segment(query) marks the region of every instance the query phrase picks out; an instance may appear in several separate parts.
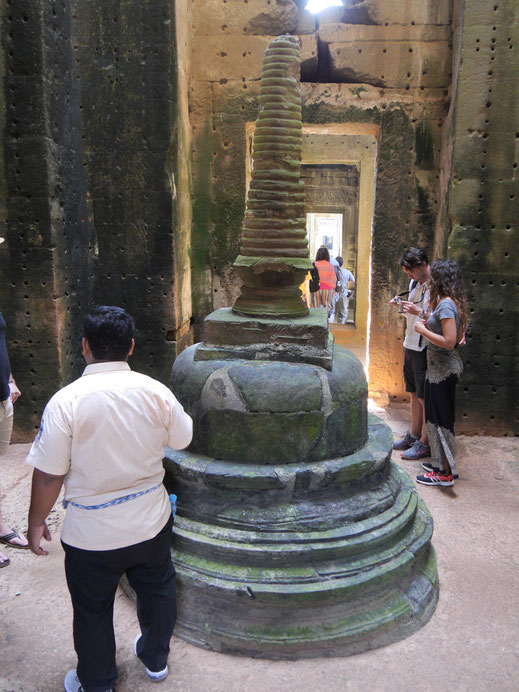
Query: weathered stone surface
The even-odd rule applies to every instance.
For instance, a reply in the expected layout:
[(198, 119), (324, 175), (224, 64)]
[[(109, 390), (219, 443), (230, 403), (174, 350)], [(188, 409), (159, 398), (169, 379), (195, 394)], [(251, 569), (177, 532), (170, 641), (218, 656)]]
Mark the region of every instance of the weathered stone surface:
[(326, 23), (320, 22), (318, 32), (319, 40), (325, 43), (354, 43), (359, 44), (363, 43), (382, 42), (386, 43), (403, 41), (412, 42), (451, 42), (451, 25), (442, 26), (422, 25), (385, 25), (361, 26), (344, 23)]
[(300, 9), (298, 23), (294, 33), (302, 38), (302, 35), (315, 33), (316, 27), (316, 22), (315, 15), (304, 9)]
[(317, 36), (314, 34), (300, 36), (300, 52), (301, 74), (304, 79), (304, 75), (315, 74), (318, 67), (318, 45)]
[[(227, 35), (259, 34), (271, 36), (287, 33), (293, 33), (299, 21), (299, 12), (295, 0), (284, 0), (280, 2), (269, 0), (250, 0), (246, 3), (241, 0), (228, 0), (224, 3), (220, 0), (197, 0), (194, 4), (194, 29), (197, 34), (210, 35), (214, 34)], [(306, 17), (302, 27), (307, 28), (310, 20)], [(309, 14), (301, 11), (301, 14)]]
[(192, 73), (195, 79), (207, 81), (218, 81), (222, 79), (259, 79), (261, 62), (265, 50), (271, 41), (271, 37), (248, 36), (233, 37), (231, 42), (225, 35), (220, 36), (199, 36), (194, 38)]
[(318, 460), (331, 456), (339, 456), (353, 453), (365, 443), (367, 426), (366, 412), (367, 388), (362, 367), (356, 356), (337, 346), (331, 372), (319, 366), (302, 363), (239, 360), (236, 354), (234, 361), (196, 359), (198, 345), (187, 349), (177, 358), (172, 371), (172, 389), (194, 420), (194, 436), (191, 449), (227, 461), (271, 464)]
[(402, 88), (408, 85), (430, 87), (446, 87), (450, 82), (451, 60), (450, 48), (448, 42), (409, 42), (403, 41), (391, 42), (376, 41), (370, 42), (331, 43), (329, 47), (331, 64), (331, 73), (335, 81), (353, 81), (370, 83), (379, 86)]
[[(371, 415), (369, 442), (353, 455), (311, 464), (291, 464), (287, 466), (248, 465), (213, 460), (183, 451), (169, 451), (165, 461), (167, 485), (179, 496), (175, 526), (174, 557), (178, 578), (178, 635), (192, 643), (217, 650), (271, 658), (293, 658), (351, 654), (381, 645), (410, 634), (425, 623), (434, 610), (438, 587), (434, 554), (430, 545), (432, 521), (408, 477), (389, 461), (392, 439), (389, 429)], [(359, 485), (351, 482), (362, 477), (370, 477), (370, 483)]]
[(223, 346), (227, 345), (244, 346), (250, 344), (291, 344), (301, 346), (314, 346), (320, 348), (327, 348), (329, 337), (326, 311), (317, 308), (311, 309), (307, 315), (295, 321), (286, 319), (271, 320), (259, 318), (251, 318), (239, 315), (227, 308), (223, 308), (209, 315), (204, 322), (204, 346)]
[[(332, 84), (304, 83), (302, 87), (302, 98), (305, 121), (338, 123), (355, 122), (378, 123), (382, 112), (387, 109), (400, 108), (404, 109), (411, 119), (427, 118), (433, 120), (439, 120), (446, 116), (445, 90), (436, 88), (424, 89), (413, 87), (409, 89), (384, 89), (367, 84)], [(348, 112), (348, 119), (343, 115)]]
[(393, 24), (409, 24), (411, 19), (416, 24), (442, 24), (446, 25), (450, 24), (452, 16), (452, 4), (451, 0), (401, 0), (389, 2), (386, 0), (364, 0), (370, 19), (376, 23), (381, 25), (386, 23)]
[(292, 33), (296, 29), (299, 18), (299, 11), (296, 4), (293, 0), (276, 0), (275, 4), (271, 3), (267, 5), (265, 9), (250, 19), (244, 29), (244, 33), (276, 36), (280, 34)]
[(321, 408), (322, 398), (322, 385), (318, 371), (296, 363), (289, 366), (279, 363), (265, 364), (259, 368), (249, 365), (239, 365), (231, 366), (229, 373), (231, 379), (239, 389), (249, 411), (254, 412), (264, 411), (274, 413), (308, 411), (313, 411)]
[(204, 452), (217, 459), (224, 459), (237, 461), (246, 459), (250, 463), (262, 463), (271, 465), (284, 464), (303, 459), (312, 459), (312, 451), (319, 443), (323, 434), (324, 416), (320, 411), (271, 414), (267, 412), (242, 412), (213, 409), (207, 412), (200, 421), (203, 436), (207, 439)]

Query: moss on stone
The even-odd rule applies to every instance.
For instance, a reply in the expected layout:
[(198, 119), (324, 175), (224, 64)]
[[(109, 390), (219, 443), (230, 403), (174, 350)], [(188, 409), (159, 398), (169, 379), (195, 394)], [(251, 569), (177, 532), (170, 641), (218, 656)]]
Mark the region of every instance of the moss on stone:
[(415, 151), (416, 155), (415, 159), (416, 165), (424, 169), (433, 169), (435, 165), (434, 148), (434, 139), (431, 130), (431, 125), (428, 121), (422, 120), (416, 125), (415, 134)]

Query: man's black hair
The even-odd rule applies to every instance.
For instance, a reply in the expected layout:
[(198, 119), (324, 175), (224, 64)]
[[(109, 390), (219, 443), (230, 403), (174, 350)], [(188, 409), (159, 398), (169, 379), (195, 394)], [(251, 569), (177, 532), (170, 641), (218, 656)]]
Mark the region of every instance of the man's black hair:
[(401, 266), (409, 270), (414, 269), (424, 263), (428, 265), (428, 258), (426, 252), (422, 249), (414, 247), (408, 247), (403, 254), (400, 263)]
[(84, 336), (87, 340), (94, 358), (99, 361), (121, 361), (126, 359), (130, 350), (134, 331), (134, 325), (132, 317), (122, 308), (114, 306), (97, 306), (86, 315), (84, 323)]
[(340, 256), (338, 256), (335, 258), (340, 267), (344, 266), (343, 265), (343, 258)]

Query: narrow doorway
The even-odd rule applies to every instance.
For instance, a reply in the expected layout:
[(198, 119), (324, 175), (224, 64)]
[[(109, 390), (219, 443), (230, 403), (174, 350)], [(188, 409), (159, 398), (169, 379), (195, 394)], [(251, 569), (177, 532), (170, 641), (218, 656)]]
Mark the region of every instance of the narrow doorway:
[[(355, 280), (357, 273), (359, 174), (358, 166), (345, 164), (303, 164), (301, 168), (301, 176), (305, 183), (307, 222), (310, 256), (314, 258), (319, 247), (324, 245), (328, 249), (331, 258), (342, 258), (343, 268), (349, 271)], [(341, 302), (341, 316), (336, 309), (332, 314), (330, 328), (334, 332), (355, 329), (356, 303), (356, 282), (349, 282), (346, 290), (351, 294)], [(344, 343), (339, 333), (336, 337), (337, 343)], [(345, 312), (347, 317), (343, 323)]]
[[(345, 215), (341, 213), (318, 213), (308, 212), (307, 217), (307, 230), (309, 242), (310, 258), (314, 258), (318, 249), (323, 246), (327, 248), (331, 258), (342, 258), (343, 268), (349, 271), (354, 277), (356, 273), (356, 262), (355, 243), (351, 243), (351, 234), (345, 226)], [(355, 284), (351, 282), (345, 288), (347, 294), (347, 315), (344, 324), (355, 325)], [(331, 324), (335, 325), (343, 322), (335, 310)]]

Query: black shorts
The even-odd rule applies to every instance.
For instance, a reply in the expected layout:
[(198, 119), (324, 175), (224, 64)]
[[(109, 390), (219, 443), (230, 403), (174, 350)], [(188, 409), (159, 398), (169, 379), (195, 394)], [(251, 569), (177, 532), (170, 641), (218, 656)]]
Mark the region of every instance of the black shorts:
[(427, 363), (427, 349), (420, 351), (415, 351), (410, 349), (404, 348), (404, 377), (406, 392), (415, 393), (419, 399), (424, 399), (424, 387)]

